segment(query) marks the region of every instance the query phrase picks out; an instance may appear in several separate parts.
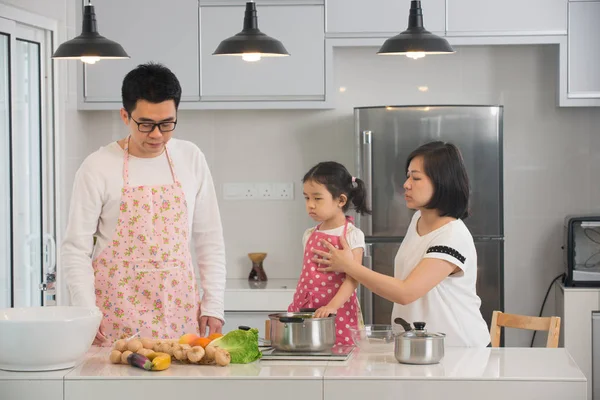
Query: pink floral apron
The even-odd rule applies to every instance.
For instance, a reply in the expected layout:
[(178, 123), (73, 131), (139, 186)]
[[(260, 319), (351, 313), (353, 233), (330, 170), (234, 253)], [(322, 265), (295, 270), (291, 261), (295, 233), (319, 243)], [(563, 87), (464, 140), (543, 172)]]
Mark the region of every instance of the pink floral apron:
[(128, 337), (140, 330), (140, 337), (175, 338), (185, 333), (199, 333), (198, 318), (200, 307), (199, 296), (189, 246), (189, 231), (187, 205), (181, 184), (176, 177), (172, 161), (166, 148), (165, 152), (168, 160), (174, 183), (165, 185), (129, 187), (128, 170), (129, 153), (127, 140), (124, 151), (123, 172), (124, 186), (122, 190), (118, 222), (111, 243), (92, 261), (95, 277), (96, 304), (104, 314), (101, 327), (108, 340), (105, 345), (109, 346), (117, 339)]
[[(329, 251), (326, 247), (320, 244), (321, 239), (327, 240), (337, 248), (340, 248), (340, 237), (323, 233), (319, 230), (320, 224), (311, 234), (305, 246), (303, 266), (292, 304), (288, 308), (288, 312), (298, 312), (303, 308), (318, 308), (327, 305), (335, 295), (345, 279), (345, 273), (324, 273), (317, 270), (319, 266), (312, 260), (314, 253), (310, 252), (313, 248), (318, 250)], [(336, 345), (350, 345), (354, 344), (349, 328), (357, 328), (361, 316), (356, 294), (354, 292), (351, 297), (338, 309), (335, 322), (336, 328)], [(348, 224), (347, 218), (342, 235), (346, 236)]]

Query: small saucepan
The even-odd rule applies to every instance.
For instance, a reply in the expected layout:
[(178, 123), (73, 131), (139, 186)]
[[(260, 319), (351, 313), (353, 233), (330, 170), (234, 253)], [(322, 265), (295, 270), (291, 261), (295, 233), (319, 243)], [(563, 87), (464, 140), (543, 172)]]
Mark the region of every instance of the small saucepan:
[(395, 323), (401, 325), (406, 331), (395, 335), (395, 340), (394, 355), (398, 362), (406, 364), (434, 364), (439, 363), (444, 356), (444, 343), (445, 333), (430, 333), (425, 330), (425, 322), (414, 322), (414, 330), (408, 322), (399, 317), (394, 319)]

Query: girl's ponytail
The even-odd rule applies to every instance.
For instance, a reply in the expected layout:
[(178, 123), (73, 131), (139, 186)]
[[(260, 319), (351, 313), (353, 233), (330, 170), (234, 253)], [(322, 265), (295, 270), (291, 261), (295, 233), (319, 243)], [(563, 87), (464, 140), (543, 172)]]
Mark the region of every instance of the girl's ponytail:
[(367, 201), (367, 193), (366, 186), (363, 180), (353, 177), (352, 187), (350, 191), (350, 199), (357, 213), (363, 215), (367, 214), (371, 214), (371, 210), (368, 208)]

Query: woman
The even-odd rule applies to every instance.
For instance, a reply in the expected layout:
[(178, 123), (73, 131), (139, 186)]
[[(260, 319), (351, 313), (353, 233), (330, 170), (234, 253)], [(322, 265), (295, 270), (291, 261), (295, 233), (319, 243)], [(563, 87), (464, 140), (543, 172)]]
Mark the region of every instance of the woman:
[(421, 146), (410, 154), (406, 163), (405, 198), (408, 208), (416, 210), (404, 239), (395, 258), (395, 276), (391, 277), (370, 270), (354, 260), (343, 236), (341, 242), (344, 248), (338, 249), (326, 242), (322, 242), (330, 252), (313, 250), (315, 262), (326, 265), (320, 271), (346, 273), (378, 295), (394, 302), (392, 321), (399, 316), (410, 322), (425, 321), (429, 331), (446, 333), (445, 343), (449, 346), (486, 347), (490, 341), (488, 329), (480, 311), (481, 299), (476, 295), (477, 257), (472, 236), (462, 220), (468, 216), (469, 190), (469, 181), (460, 152), (455, 145), (441, 142), (433, 142)]

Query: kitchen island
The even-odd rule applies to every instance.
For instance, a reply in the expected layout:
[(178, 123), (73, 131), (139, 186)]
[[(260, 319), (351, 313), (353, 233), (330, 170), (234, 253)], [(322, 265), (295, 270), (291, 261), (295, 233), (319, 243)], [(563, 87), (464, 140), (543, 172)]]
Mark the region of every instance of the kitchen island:
[(0, 400), (50, 399), (54, 400), (163, 399), (178, 397), (224, 399), (330, 400), (337, 399), (429, 399), (435, 396), (450, 399), (503, 399), (586, 399), (587, 384), (586, 378), (565, 349), (525, 348), (470, 349), (464, 348), (446, 348), (446, 355), (440, 364), (422, 366), (398, 364), (393, 355), (393, 345), (388, 353), (370, 354), (356, 350), (347, 361), (259, 361), (244, 365), (231, 365), (227, 367), (183, 365), (174, 362), (167, 371), (151, 372), (124, 365), (113, 365), (108, 362), (108, 349), (93, 348), (76, 368), (49, 372), (14, 372), (0, 371)]

